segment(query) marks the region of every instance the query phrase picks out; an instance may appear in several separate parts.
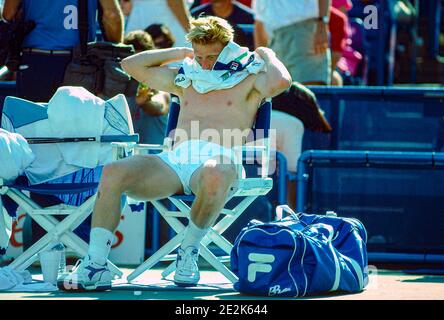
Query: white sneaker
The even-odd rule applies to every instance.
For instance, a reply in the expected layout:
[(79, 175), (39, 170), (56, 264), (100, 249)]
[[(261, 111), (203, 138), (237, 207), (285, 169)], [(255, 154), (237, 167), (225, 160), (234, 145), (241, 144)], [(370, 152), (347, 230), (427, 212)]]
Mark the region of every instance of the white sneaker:
[(103, 265), (100, 265), (91, 261), (88, 255), (83, 260), (79, 259), (71, 272), (63, 275), (57, 280), (57, 285), (60, 290), (67, 291), (103, 291), (111, 289), (111, 282), (113, 278), (108, 268), (107, 264)]
[(174, 283), (179, 286), (194, 286), (198, 283), (200, 279), (200, 275), (197, 262), (198, 262), (199, 252), (197, 248), (190, 246), (185, 249), (179, 248), (176, 260), (176, 271), (174, 277)]

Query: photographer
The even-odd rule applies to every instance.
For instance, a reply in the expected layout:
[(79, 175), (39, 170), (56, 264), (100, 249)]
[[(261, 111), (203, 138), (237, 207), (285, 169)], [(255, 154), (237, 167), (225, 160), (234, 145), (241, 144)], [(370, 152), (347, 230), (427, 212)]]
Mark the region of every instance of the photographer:
[[(79, 42), (77, 0), (60, 0), (56, 1), (46, 0), (5, 0), (2, 16), (5, 21), (12, 21), (17, 18), (21, 8), (24, 21), (31, 21), (35, 22), (35, 28), (25, 36), (21, 48), (21, 59), (17, 74), (17, 87), (19, 96), (26, 99), (37, 102), (48, 101), (62, 83), (66, 67), (71, 60), (72, 50)], [(102, 13), (100, 22), (105, 40), (113, 42), (123, 42), (123, 16), (117, 0), (88, 0), (88, 16), (89, 28), (88, 41), (94, 41), (98, 22), (96, 17), (99, 9)]]

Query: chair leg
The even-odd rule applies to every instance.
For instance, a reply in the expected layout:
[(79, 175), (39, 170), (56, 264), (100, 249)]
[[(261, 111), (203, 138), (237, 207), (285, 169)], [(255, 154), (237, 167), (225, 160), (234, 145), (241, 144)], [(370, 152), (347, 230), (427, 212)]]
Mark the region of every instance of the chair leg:
[(174, 263), (170, 263), (172, 264), (169, 264), (167, 268), (165, 268), (163, 272), (161, 274), (163, 279), (165, 279), (166, 278), (176, 270), (176, 264)]
[(230, 270), (221, 262), (219, 260), (208, 248), (202, 245), (201, 244), (201, 248), (200, 255), (212, 265), (215, 269), (221, 273), (232, 283), (234, 283), (238, 281), (238, 279), (236, 275)]
[(157, 251), (148, 259), (138, 267), (126, 278), (129, 283), (139, 276), (145, 271), (150, 269), (157, 263), (165, 256), (177, 248), (182, 240), (184, 234), (178, 234), (170, 240), (163, 246)]
[[(241, 201), (237, 206), (229, 211), (234, 212), (234, 214), (225, 216), (215, 225), (213, 227), (201, 242), (201, 246), (200, 255), (218, 271), (222, 273), (229, 281), (233, 283), (239, 280), (234, 273), (228, 268), (206, 247), (213, 242), (226, 253), (230, 255), (233, 245), (228, 240), (221, 235), (245, 210), (258, 196), (249, 196)], [(177, 234), (173, 239), (184, 233), (184, 225), (175, 217), (168, 216), (168, 210), (161, 204), (153, 201), (153, 204), (162, 216), (164, 218)], [(190, 213), (190, 207), (181, 201), (176, 199), (170, 199), (173, 203), (181, 212)], [(162, 273), (162, 277), (165, 278), (175, 271), (175, 264), (171, 263)], [(162, 257), (171, 252), (175, 248), (165, 253), (166, 252), (162, 252), (163, 256)], [(162, 259), (160, 256), (150, 267)], [(130, 275), (133, 280), (136, 276), (133, 275), (137, 269)], [(144, 267), (142, 272), (150, 268)]]
[[(96, 197), (92, 197), (80, 206), (74, 214), (69, 215), (61, 221), (59, 221), (53, 217), (48, 215), (33, 214), (34, 210), (42, 209), (21, 193), (15, 190), (11, 190), (7, 195), (19, 202), (34, 221), (36, 221), (48, 233), (10, 264), (11, 268), (19, 270), (25, 270), (37, 259), (36, 254), (51, 242), (55, 238), (60, 239), (66, 246), (71, 248), (82, 256), (87, 255), (88, 245), (82, 239), (73, 233), (70, 229), (74, 229), (84, 221), (90, 213)], [(122, 271), (110, 261), (108, 259), (108, 264), (111, 272), (119, 277), (123, 275)]]
[(37, 254), (46, 246), (50, 243), (53, 238), (53, 234), (49, 233), (43, 236), (40, 240), (36, 242), (29, 248), (15, 259), (14, 261), (9, 264), (9, 267), (13, 269), (18, 271), (25, 270), (37, 259)]

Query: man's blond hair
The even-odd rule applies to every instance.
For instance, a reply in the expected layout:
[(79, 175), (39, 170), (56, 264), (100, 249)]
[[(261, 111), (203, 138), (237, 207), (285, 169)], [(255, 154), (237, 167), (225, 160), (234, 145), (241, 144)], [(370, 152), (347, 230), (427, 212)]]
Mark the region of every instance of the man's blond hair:
[(190, 42), (204, 45), (219, 42), (225, 45), (230, 41), (232, 41), (234, 36), (234, 31), (232, 26), (224, 19), (218, 17), (212, 16), (205, 16), (195, 19), (191, 19), (190, 26), (190, 32), (186, 35), (186, 39)]

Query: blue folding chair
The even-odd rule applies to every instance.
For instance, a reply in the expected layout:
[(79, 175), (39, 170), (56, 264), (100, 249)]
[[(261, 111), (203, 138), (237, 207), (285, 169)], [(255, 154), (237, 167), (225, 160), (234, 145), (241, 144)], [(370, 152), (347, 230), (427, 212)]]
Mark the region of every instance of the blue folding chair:
[[(102, 166), (94, 168), (82, 168), (70, 173), (43, 183), (30, 184), (26, 176), (21, 176), (14, 181), (5, 181), (0, 178), (0, 195), (7, 210), (10, 215), (15, 216), (15, 209), (19, 206), (40, 226), (44, 229), (47, 233), (19, 256), (9, 265), (12, 269), (23, 270), (30, 266), (37, 258), (38, 253), (43, 250), (54, 241), (60, 241), (68, 248), (81, 257), (86, 256), (89, 245), (73, 232), (92, 212)], [(20, 128), (35, 123), (42, 126), (48, 117), (47, 110), (47, 104), (41, 103), (37, 104), (15, 97), (7, 97), (0, 112), (2, 127), (20, 133)], [(25, 136), (34, 153), (36, 147), (41, 148), (47, 145), (49, 151), (54, 150), (55, 144), (64, 143), (93, 143), (100, 142), (110, 146), (112, 152), (111, 142), (119, 142), (134, 143), (138, 142), (138, 135), (130, 132), (127, 134), (111, 135), (95, 137), (40, 137), (34, 136), (30, 138)], [(32, 194), (44, 197), (56, 197), (60, 203), (49, 207), (42, 207), (38, 202), (34, 200)], [(117, 266), (108, 261), (112, 273), (120, 277), (122, 273)], [(60, 222), (54, 215), (67, 216)], [(39, 161), (38, 156), (35, 161)]]
[[(221, 212), (221, 218), (210, 230), (202, 241), (200, 248), (200, 255), (212, 266), (233, 283), (237, 281), (236, 275), (223, 264), (229, 261), (230, 252), (233, 246), (222, 234), (247, 208), (258, 196), (267, 194), (272, 188), (273, 182), (268, 176), (269, 152), (270, 152), (269, 133), (271, 114), (271, 100), (266, 100), (258, 110), (253, 130), (256, 142), (261, 137), (264, 144), (252, 146), (243, 146), (234, 149), (243, 160), (250, 160), (254, 157), (261, 156), (259, 177), (248, 177), (239, 179), (232, 185), (227, 202), (234, 197), (244, 197), (233, 209), (224, 208)], [(171, 254), (181, 244), (185, 231), (185, 226), (179, 219), (189, 217), (191, 207), (186, 203), (195, 200), (195, 195), (175, 195), (167, 198), (178, 210), (172, 210), (163, 204), (163, 200), (150, 201), (159, 213), (177, 234), (132, 272), (127, 278), (129, 283), (146, 271), (150, 269), (160, 261), (175, 261), (175, 255)], [(173, 144), (170, 134), (176, 127), (180, 109), (178, 97), (173, 97), (171, 105), (165, 140), (163, 145), (135, 145), (131, 146), (135, 154), (155, 150), (170, 150)], [(175, 270), (175, 264), (171, 263), (161, 274), (164, 279)], [(213, 244), (223, 252), (224, 256), (217, 256), (209, 249), (209, 245)], [(124, 143), (113, 143), (117, 149), (129, 147)]]

